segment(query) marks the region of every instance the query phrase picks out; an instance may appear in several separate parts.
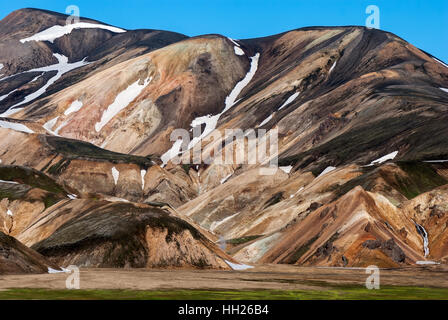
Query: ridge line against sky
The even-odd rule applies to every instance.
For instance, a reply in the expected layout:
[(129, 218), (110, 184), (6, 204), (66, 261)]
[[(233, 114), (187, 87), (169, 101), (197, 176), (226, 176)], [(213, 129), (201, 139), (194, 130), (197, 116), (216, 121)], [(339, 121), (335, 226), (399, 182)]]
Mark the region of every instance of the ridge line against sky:
[(419, 0), (335, 0), (211, 0), (121, 0), (99, 1), (75, 0), (68, 1), (46, 0), (18, 0), (7, 2), (3, 0), (0, 9), (0, 20), (11, 12), (23, 8), (35, 8), (64, 13), (67, 6), (74, 5), (79, 6), (81, 16), (101, 21), (108, 24), (127, 29), (157, 29), (177, 32), (192, 36), (214, 33), (240, 39), (263, 37), (299, 28), (313, 26), (335, 26), (358, 25), (363, 26), (368, 15), (365, 11), (368, 5), (377, 5), (380, 10), (380, 29), (393, 33), (421, 49), (448, 63), (448, 0), (423, 1)]

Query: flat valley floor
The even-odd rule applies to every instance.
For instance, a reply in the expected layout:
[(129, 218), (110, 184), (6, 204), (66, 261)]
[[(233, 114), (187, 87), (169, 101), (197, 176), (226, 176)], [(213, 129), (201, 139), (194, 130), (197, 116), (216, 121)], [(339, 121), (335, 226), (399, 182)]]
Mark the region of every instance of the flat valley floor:
[(8, 275), (0, 276), (0, 299), (214, 299), (221, 300), (244, 299), (364, 299), (441, 299), (448, 300), (448, 266), (442, 265), (380, 270), (380, 290), (368, 290), (365, 285), (368, 275), (364, 268), (355, 268), (301, 267), (280, 265), (262, 265), (246, 271), (187, 270), (179, 269), (166, 270), (142, 269), (80, 269), (80, 290), (66, 290), (66, 281), (70, 274), (63, 273), (30, 275)]

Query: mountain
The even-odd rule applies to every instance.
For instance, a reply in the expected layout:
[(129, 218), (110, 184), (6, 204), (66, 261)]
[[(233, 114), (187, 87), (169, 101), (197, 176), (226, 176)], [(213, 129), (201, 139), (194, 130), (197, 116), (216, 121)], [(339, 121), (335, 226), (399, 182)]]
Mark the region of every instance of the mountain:
[[(240, 263), (276, 263), (305, 265), (362, 267), (373, 264), (388, 267), (429, 263), (446, 263), (448, 255), (446, 222), (448, 209), (444, 204), (448, 181), (448, 65), (391, 33), (362, 27), (307, 27), (263, 38), (238, 40), (215, 34), (192, 37), (159, 30), (126, 30), (82, 17), (79, 24), (66, 25), (67, 16), (37, 9), (16, 10), (0, 22), (0, 209), (0, 231), (13, 236), (60, 266), (72, 264), (100, 267), (162, 267), (233, 268)], [(235, 149), (243, 140), (234, 139), (226, 129), (278, 129), (278, 170), (272, 175), (263, 175), (259, 169), (267, 164), (221, 163), (213, 154), (217, 150), (237, 156)], [(202, 138), (202, 164), (190, 163), (193, 148), (180, 153), (178, 147), (188, 143), (186, 136), (176, 142), (169, 139), (175, 129), (185, 129), (190, 135), (199, 128)], [(181, 165), (172, 160), (180, 154)]]
[(56, 265), (50, 262), (44, 257), (21, 243), (12, 237), (0, 232), (0, 274), (18, 274), (41, 273), (46, 273), (52, 271), (62, 271)]

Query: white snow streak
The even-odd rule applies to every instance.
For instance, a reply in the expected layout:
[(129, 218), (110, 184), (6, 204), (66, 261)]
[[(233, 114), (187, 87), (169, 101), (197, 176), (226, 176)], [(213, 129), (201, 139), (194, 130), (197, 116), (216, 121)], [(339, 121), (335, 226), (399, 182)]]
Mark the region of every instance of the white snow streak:
[(114, 180), (114, 184), (117, 185), (118, 180), (119, 176), (119, 171), (114, 167), (112, 167), (111, 172), (112, 170), (112, 175)]
[(335, 67), (337, 63), (337, 61), (335, 61), (331, 68), (330, 67), (329, 74), (333, 71), (333, 70)]
[(270, 115), (264, 120), (260, 123), (258, 127), (261, 127), (267, 123), (272, 119), (273, 115), (272, 113), (271, 115)]
[(427, 160), (429, 161), (424, 161), (422, 162), (429, 163), (443, 163), (448, 162), (448, 160)]
[(126, 32), (125, 30), (115, 27), (100, 24), (81, 22), (70, 24), (64, 26), (58, 25), (53, 26), (34, 35), (30, 37), (26, 38), (20, 40), (21, 44), (30, 41), (48, 41), (52, 43), (56, 39), (70, 33), (75, 29), (88, 29), (95, 28), (108, 30), (115, 33), (121, 33)]
[(232, 173), (228, 175), (222, 179), (221, 179), (220, 183), (223, 184), (234, 174)]
[(85, 62), (86, 57), (81, 61), (73, 63), (68, 63), (68, 58), (63, 55), (57, 53), (53, 54), (57, 59), (59, 63), (52, 65), (27, 71), (28, 72), (33, 72), (40, 71), (44, 72), (57, 71), (56, 75), (49, 79), (47, 83), (36, 91), (25, 97), (23, 101), (12, 106), (4, 113), (0, 115), (2, 117), (7, 117), (23, 109), (22, 108), (14, 109), (18, 106), (25, 104), (37, 98), (46, 92), (47, 89), (60, 78), (64, 74), (72, 70), (76, 69), (85, 65), (89, 64), (89, 62)]
[(53, 269), (50, 267), (48, 267), (48, 272), (49, 274), (62, 273), (70, 273), (70, 270), (63, 268), (60, 269), (62, 270), (57, 270)]
[(225, 260), (226, 263), (234, 270), (244, 270), (252, 268), (254, 268), (255, 267), (251, 266), (243, 264), (236, 264), (232, 263), (229, 261)]
[(200, 137), (194, 137), (192, 141), (189, 143), (188, 148), (189, 149), (193, 148), (195, 144), (204, 138), (216, 128), (219, 118), (227, 111), (237, 103), (236, 99), (241, 92), (253, 78), (258, 68), (258, 63), (260, 55), (261, 54), (257, 53), (251, 58), (251, 64), (250, 69), (244, 78), (239, 82), (236, 85), (229, 95), (225, 98), (225, 105), (224, 109), (220, 114), (212, 116), (208, 115), (196, 118), (192, 121), (191, 126), (193, 128), (200, 125), (205, 124), (206, 126)]
[(73, 101), (67, 110), (65, 110), (64, 115), (68, 115), (75, 112), (79, 111), (82, 107), (83, 105), (82, 101), (78, 100), (74, 100), (76, 101)]
[(288, 166), (280, 166), (279, 168), (286, 173), (289, 174), (292, 168), (292, 166), (290, 165)]
[[(0, 183), (17, 184), (18, 184), (18, 183), (14, 181), (10, 181), (0, 180)], [(0, 162), (1, 164), (1, 160)]]
[(234, 217), (238, 215), (239, 213), (239, 212), (226, 218), (220, 221), (215, 221), (211, 224), (210, 229), (212, 232), (218, 228), (221, 225), (230, 220)]
[(144, 190), (145, 182), (145, 178), (144, 180), (147, 171), (143, 169), (140, 172), (141, 176), (141, 180), (142, 190)]
[(416, 261), (416, 264), (419, 265), (439, 265), (440, 263), (433, 261)]
[(34, 131), (33, 131), (24, 125), (19, 123), (15, 123), (2, 120), (0, 120), (0, 128), (10, 129), (21, 132), (30, 133), (34, 133)]
[(13, 216), (13, 214), (11, 210), (9, 208), (7, 211), (7, 215), (12, 216)]
[(336, 168), (337, 167), (330, 166), (328, 167), (323, 171), (322, 172), (317, 178), (318, 178), (330, 172), (335, 170)]
[(442, 61), (435, 58), (433, 58), (433, 59), (444, 66), (448, 68), (448, 65), (447, 65), (443, 62)]
[(140, 80), (138, 80), (129, 86), (123, 91), (119, 93), (116, 97), (114, 101), (104, 112), (100, 121), (95, 124), (95, 130), (98, 132), (116, 115), (121, 111), (127, 107), (134, 99), (138, 97), (144, 88), (151, 82), (152, 78), (144, 80), (146, 81), (141, 85), (139, 83)]
[(180, 151), (182, 144), (183, 140), (182, 139), (178, 139), (172, 146), (168, 151), (161, 156), (161, 159), (164, 165), (170, 160), (178, 155)]
[(398, 152), (399, 151), (395, 151), (382, 157), (371, 162), (369, 166), (372, 166), (376, 164), (380, 164), (385, 162), (389, 160), (392, 160), (397, 156)]
[(441, 87), (438, 89), (442, 89), (441, 90), (448, 93), (448, 89), (447, 88), (443, 88)]
[(56, 117), (46, 122), (43, 126), (43, 128), (53, 135), (58, 135), (53, 131), (52, 130), (57, 121), (59, 117), (59, 116)]
[(240, 55), (240, 56), (245, 54), (244, 52), (240, 47), (234, 46), (234, 50), (236, 55)]
[(299, 96), (300, 92), (295, 92), (297, 93), (292, 94), (282, 105), (278, 110), (280, 110), (287, 106), (288, 105), (292, 102)]
[(41, 74), (33, 78), (30, 82), (30, 83), (34, 82), (41, 77), (44, 73), (41, 73)]
[(16, 89), (14, 89), (14, 90), (2, 96), (0, 96), (0, 101), (4, 100), (6, 98), (11, 94), (16, 91), (18, 90)]

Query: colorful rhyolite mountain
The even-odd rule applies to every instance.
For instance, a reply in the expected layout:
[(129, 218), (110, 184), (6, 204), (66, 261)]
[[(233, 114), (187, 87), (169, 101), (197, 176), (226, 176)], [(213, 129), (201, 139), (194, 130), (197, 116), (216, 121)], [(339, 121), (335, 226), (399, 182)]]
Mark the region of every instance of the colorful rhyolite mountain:
[[(0, 273), (44, 272), (73, 264), (94, 267), (158, 267), (244, 269), (259, 263), (365, 267), (372, 264), (382, 267), (448, 262), (448, 66), (389, 32), (361, 27), (309, 27), (259, 39), (235, 40), (217, 34), (191, 38), (177, 33), (154, 30), (126, 30), (88, 19), (66, 26), (66, 15), (34, 9), (17, 10), (0, 21), (0, 232)], [(202, 158), (225, 139), (225, 129), (278, 129), (279, 169), (271, 175), (260, 174), (264, 164), (221, 164), (215, 160), (196, 165), (185, 164), (192, 153), (183, 153), (184, 165), (170, 161), (182, 142), (169, 141), (172, 130), (179, 128), (189, 130), (200, 126), (202, 138), (221, 132), (222, 140), (203, 140)]]

